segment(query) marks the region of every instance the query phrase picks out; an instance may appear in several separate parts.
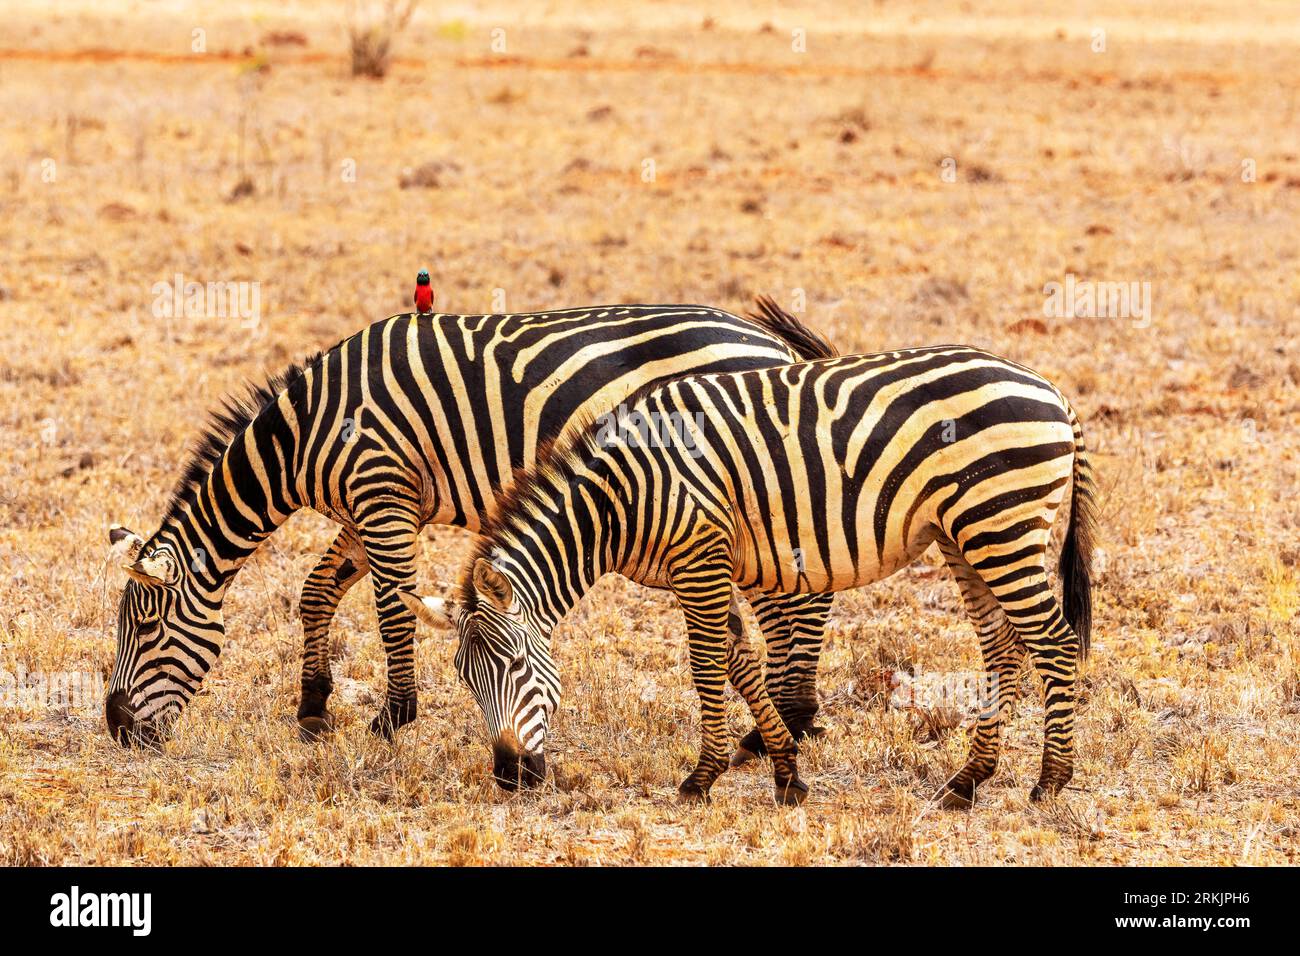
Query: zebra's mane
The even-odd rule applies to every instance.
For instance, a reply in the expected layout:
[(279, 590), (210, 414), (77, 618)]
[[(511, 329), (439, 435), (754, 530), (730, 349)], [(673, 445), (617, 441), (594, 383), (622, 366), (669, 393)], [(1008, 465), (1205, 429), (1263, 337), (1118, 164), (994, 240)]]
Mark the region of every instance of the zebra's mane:
[(261, 384), (247, 382), (243, 391), (228, 395), (211, 411), (201, 433), (192, 447), (180, 477), (169, 498), (162, 523), (176, 517), (195, 500), (197, 490), (235, 439), (248, 428), (267, 407), (274, 403), (278, 395), (301, 377), (305, 369), (317, 362), (324, 353), (318, 352), (301, 362), (293, 363)]
[(511, 480), (497, 490), (491, 512), (484, 524), (459, 582), (457, 600), (464, 609), (471, 611), (477, 606), (477, 595), (472, 578), (473, 567), (480, 558), (493, 559), (498, 537), (521, 529), (534, 509), (554, 507), (553, 492), (569, 484), (580, 468), (588, 463), (598, 450), (596, 415), (585, 414), (560, 430), (574, 429), (568, 438), (561, 440), (561, 434), (551, 434), (539, 440), (535, 461), (531, 466), (514, 468)]

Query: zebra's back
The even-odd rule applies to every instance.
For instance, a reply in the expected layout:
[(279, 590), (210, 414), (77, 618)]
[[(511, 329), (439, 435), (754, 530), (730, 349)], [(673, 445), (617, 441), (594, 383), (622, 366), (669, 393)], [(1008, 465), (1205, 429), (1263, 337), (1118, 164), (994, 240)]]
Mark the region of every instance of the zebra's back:
[(1065, 494), (1075, 450), (1070, 408), (1053, 384), (1030, 370), (980, 350), (959, 346), (938, 347), (840, 358), (751, 371), (688, 376), (647, 390), (637, 405), (649, 421), (666, 421), (675, 414), (685, 432), (674, 454), (687, 494), (731, 534), (737, 584), (778, 592), (833, 591), (877, 581), (914, 560), (940, 532), (960, 543), (983, 531), (1011, 526), (1043, 507), (1043, 496), (1053, 511)]
[[(355, 500), (378, 482), (415, 481), (425, 499), (423, 520), (478, 528), (493, 504), (495, 491), (519, 468), (532, 463), (543, 440), (559, 437), (575, 419), (604, 411), (646, 384), (682, 374), (758, 368), (795, 359), (788, 344), (753, 321), (704, 306), (621, 305), (504, 315), (402, 314), (383, 319), (340, 343), (306, 368), (289, 401), (308, 440), (299, 450), (299, 483), (306, 502), (335, 513), (349, 513)], [(339, 438), (360, 437), (355, 449)]]

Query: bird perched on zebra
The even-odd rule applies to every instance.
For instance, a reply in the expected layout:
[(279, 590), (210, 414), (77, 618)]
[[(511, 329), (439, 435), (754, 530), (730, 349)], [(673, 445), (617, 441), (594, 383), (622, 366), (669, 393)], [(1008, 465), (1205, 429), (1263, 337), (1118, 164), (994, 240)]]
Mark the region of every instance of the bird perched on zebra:
[[(680, 786), (681, 796), (700, 800), (729, 763), (722, 690), (728, 677), (749, 705), (772, 761), (778, 800), (802, 800), (795, 750), (735, 626), (734, 590), (750, 595), (823, 595), (868, 584), (902, 569), (937, 541), (977, 630), (988, 679), (967, 762), (939, 792), (946, 806), (969, 806), (998, 763), (1000, 727), (1014, 705), (1021, 664), (1027, 656), (1045, 685), (1044, 751), (1034, 799), (1057, 792), (1073, 776), (1076, 670), (1090, 638), (1094, 486), (1079, 420), (1056, 386), (1022, 366), (974, 348), (941, 346), (823, 360), (741, 372), (695, 374), (648, 387), (628, 401), (618, 421), (605, 416), (538, 461), (509, 487), (461, 577), (459, 603), (446, 612), (460, 634), (455, 664), (486, 718), (500, 779), (504, 754), (525, 766), (515, 775), (534, 783), (544, 768), (545, 739), (561, 693), (550, 647), (551, 630), (602, 575), (612, 572), (674, 591), (686, 615), (691, 675), (701, 701), (703, 737), (697, 766)], [(1061, 557), (1065, 607), (1058, 604), (1047, 579), (1046, 551), (1053, 520), (1071, 486), (1070, 519)], [(426, 620), (437, 621), (439, 602), (404, 594), (402, 598)]]
[(413, 303), (418, 314), (431, 313), (436, 296), (431, 286), (431, 278), (427, 269), (422, 268), (417, 275), (416, 288), (413, 298)]
[[(833, 352), (820, 338), (767, 301), (749, 319), (698, 305), (637, 305), (577, 308), (521, 315), (398, 315), (378, 322), (222, 407), (204, 432), (169, 501), (158, 529), (146, 539), (118, 525), (109, 532), (130, 573), (118, 607), (116, 659), (105, 696), (108, 730), (119, 742), (157, 742), (198, 689), (222, 650), (224, 595), (246, 559), (297, 509), (312, 508), (343, 526), (302, 587), (300, 614), (305, 634), (299, 724), (305, 737), (320, 736), (332, 727), (328, 628), (341, 598), (370, 572), (387, 664), (387, 690), (371, 730), (388, 736), (417, 715), (413, 638), (416, 622), (396, 593), (412, 586), (419, 530), (431, 522), (479, 529), (498, 489), (516, 469), (532, 462), (543, 438), (560, 434), (578, 416), (604, 410), (649, 381), (695, 371), (756, 368)], [(810, 732), (816, 707), (815, 663), (829, 598), (759, 598), (754, 605), (769, 638), (773, 689), (796, 733)]]

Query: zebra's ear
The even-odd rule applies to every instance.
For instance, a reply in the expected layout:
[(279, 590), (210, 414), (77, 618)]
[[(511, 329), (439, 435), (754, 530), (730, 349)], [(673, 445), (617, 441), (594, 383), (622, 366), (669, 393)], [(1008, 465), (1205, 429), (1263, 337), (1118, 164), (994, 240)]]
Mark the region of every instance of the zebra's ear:
[(143, 545), (144, 541), (139, 535), (120, 525), (114, 524), (109, 527), (109, 537), (113, 555), (127, 561), (134, 561)]
[(507, 612), (513, 608), (513, 591), (508, 578), (498, 570), (488, 558), (480, 558), (474, 563), (473, 574), (473, 584), (477, 592), (496, 606), (500, 611)]
[(154, 552), (130, 564), (124, 565), (124, 569), (134, 578), (146, 586), (168, 585), (175, 584), (179, 579), (179, 569), (167, 550), (155, 550)]
[(403, 603), (423, 622), (433, 627), (452, 627), (456, 625), (458, 609), (454, 603), (441, 598), (417, 595), (411, 591), (399, 590), (398, 594)]
[(113, 555), (124, 562), (122, 567), (132, 577), (146, 586), (166, 585), (174, 582), (179, 576), (177, 569), (169, 553), (164, 550), (155, 552), (142, 558), (140, 554), (145, 542), (139, 535), (119, 525), (112, 525), (109, 532)]

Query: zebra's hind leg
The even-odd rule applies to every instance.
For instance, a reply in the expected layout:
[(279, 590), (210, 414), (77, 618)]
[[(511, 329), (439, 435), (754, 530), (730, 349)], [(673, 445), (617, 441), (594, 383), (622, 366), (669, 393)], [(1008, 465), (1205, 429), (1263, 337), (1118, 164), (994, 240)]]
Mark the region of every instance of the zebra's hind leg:
[[(1040, 777), (1030, 796), (1035, 801), (1057, 793), (1072, 779), (1074, 767), (1074, 727), (1080, 640), (1067, 622), (1049, 583), (1044, 565), (1047, 531), (1037, 533), (1026, 534), (1013, 541), (1002, 535), (991, 549), (973, 550), (969, 542), (961, 548), (964, 556), (988, 587), (1013, 627), (1042, 682), (1044, 698), (1044, 747)], [(985, 537), (977, 534), (972, 541)]]
[[(814, 723), (819, 707), (816, 680), (826, 620), (834, 598), (834, 594), (782, 595), (751, 592), (748, 597), (763, 631), (767, 652), (767, 689), (778, 711), (796, 742), (821, 735), (826, 730)], [(740, 766), (767, 753), (760, 731), (756, 727), (743, 737), (731, 759), (732, 767)]]
[(768, 694), (762, 668), (745, 634), (740, 611), (733, 597), (728, 616), (728, 639), (727, 662), (728, 678), (749, 706), (756, 723), (755, 732), (759, 734), (765, 751), (772, 755), (776, 803), (783, 805), (797, 805), (802, 803), (808, 794), (808, 787), (799, 779), (797, 769), (797, 745), (786, 724)]
[(380, 712), (369, 725), (371, 732), (391, 740), (400, 727), (415, 720), (417, 712), (417, 697), (414, 654), (415, 614), (400, 600), (399, 591), (412, 590), (414, 585), (414, 568), (420, 524), (418, 498), (399, 499), (390, 487), (382, 500), (357, 506), (354, 510), (358, 531), (373, 579), (377, 613), (386, 658), (387, 680), (385, 699)]
[[(1054, 595), (1047, 589), (1044, 602), (1046, 619), (1037, 621), (1037, 614), (1022, 623), (1011, 615), (1028, 649), (1030, 658), (1043, 683), (1044, 703), (1044, 748), (1039, 780), (1031, 792), (1031, 800), (1037, 801), (1058, 794), (1073, 778), (1075, 757), (1074, 730), (1080, 645), (1078, 637), (1068, 624)], [(1044, 574), (1044, 588), (1048, 587)]]
[(367, 573), (368, 567), (356, 535), (346, 526), (339, 533), (330, 547), (304, 582), (300, 602), (300, 616), (304, 630), (304, 652), (300, 702), (297, 714), (300, 735), (306, 741), (318, 740), (332, 732), (334, 722), (326, 704), (333, 688), (330, 662), (329, 627), (340, 602), (349, 589)]
[(936, 796), (942, 806), (949, 809), (968, 809), (973, 805), (978, 786), (993, 776), (998, 765), (1002, 725), (1013, 713), (1018, 694), (1020, 672), (1025, 658), (1025, 648), (991, 589), (950, 541), (941, 537), (938, 542), (949, 568), (959, 587), (968, 613), (977, 630), (985, 671), (985, 679), (979, 688), (979, 710), (967, 762), (943, 787)]

